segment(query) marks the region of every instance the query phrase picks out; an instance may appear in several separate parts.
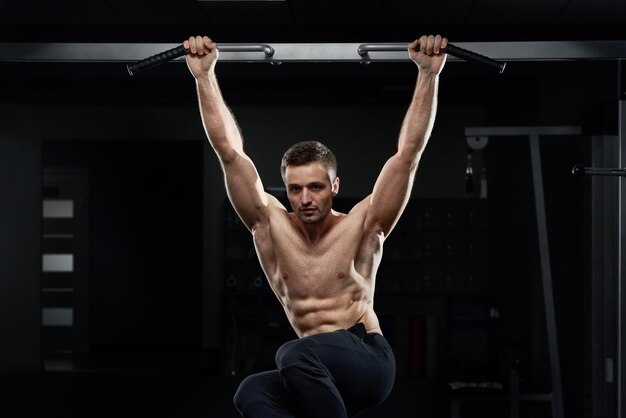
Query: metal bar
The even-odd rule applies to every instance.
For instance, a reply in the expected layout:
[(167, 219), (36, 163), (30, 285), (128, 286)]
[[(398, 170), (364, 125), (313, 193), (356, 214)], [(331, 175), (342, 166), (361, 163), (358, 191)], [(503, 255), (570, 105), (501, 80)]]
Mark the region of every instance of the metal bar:
[[(619, 320), (616, 316), (618, 299), (615, 295), (619, 294), (619, 248), (621, 236), (620, 223), (620, 202), (619, 197), (621, 185), (621, 181), (614, 181), (608, 182), (609, 179), (603, 179), (602, 199), (604, 224), (600, 230), (603, 235), (602, 239), (603, 251), (602, 255), (603, 271), (602, 281), (603, 285), (603, 293), (600, 302), (602, 307), (601, 328), (603, 354), (605, 363), (609, 358), (612, 365), (611, 376), (607, 373), (603, 378), (604, 384), (600, 384), (599, 391), (602, 395), (602, 412), (593, 417), (616, 417), (618, 392), (619, 370), (617, 366), (618, 353), (616, 344), (619, 338), (617, 326)], [(621, 161), (619, 136), (605, 138), (603, 153), (603, 160), (608, 163), (616, 165)]]
[[(617, 365), (617, 416), (620, 418), (626, 418), (626, 409), (623, 404), (624, 396), (626, 396), (626, 385), (624, 384), (626, 379), (626, 344), (624, 344), (624, 338), (626, 335), (626, 322), (624, 317), (626, 301), (626, 285), (624, 273), (626, 269), (626, 184), (625, 178), (620, 177), (619, 182), (619, 195), (618, 199), (619, 205), (619, 236), (617, 256), (617, 307), (617, 345), (616, 349)], [(620, 165), (626, 164), (626, 100), (619, 100), (619, 129), (618, 133), (619, 139), (619, 155)]]
[[(178, 46), (172, 43), (33, 43), (5, 42), (0, 44), (0, 61), (37, 62), (129, 62), (140, 60)], [(494, 59), (512, 61), (537, 61), (626, 59), (626, 41), (552, 41), (550, 42), (477, 42), (455, 43), (460, 47)], [(237, 48), (239, 44), (217, 43), (224, 52), (219, 59), (226, 62), (365, 62), (401, 62), (410, 60), (406, 51), (372, 51), (366, 59), (359, 55), (358, 48), (364, 43), (286, 43), (270, 44), (275, 51), (270, 60), (258, 53), (239, 50), (226, 52), (229, 47)], [(458, 61), (457, 57), (449, 57), (451, 61)]]
[(552, 405), (553, 418), (564, 418), (563, 402), (561, 384), (560, 365), (558, 348), (556, 322), (554, 308), (550, 258), (547, 225), (545, 210), (544, 194), (539, 139), (539, 135), (530, 135), (531, 162), (535, 202), (540, 262), (546, 321), (547, 337), (552, 379), (552, 392), (553, 396)]
[[(493, 67), (501, 74), (506, 67), (506, 62), (498, 61), (491, 58), (466, 49), (461, 48), (449, 42), (444, 50), (448, 55), (448, 57), (456, 57), (469, 62), (477, 63)], [(381, 52), (388, 51), (407, 51), (407, 44), (403, 43), (372, 43), (370, 44), (363, 44), (358, 47), (357, 51), (359, 55), (365, 58), (369, 58), (369, 52), (373, 52), (377, 51)]]
[[(591, 312), (591, 335), (584, 350), (591, 353), (591, 399), (590, 406), (592, 418), (609, 417), (616, 417), (615, 392), (615, 346), (616, 338), (615, 315), (617, 278), (617, 247), (619, 239), (618, 201), (619, 183), (617, 179), (595, 177), (590, 179), (591, 185), (591, 280), (589, 285)], [(619, 158), (619, 145), (616, 136), (594, 136), (592, 140), (592, 165), (617, 165)]]
[(267, 44), (225, 44), (222, 46), (218, 45), (219, 52), (263, 52), (266, 57), (271, 57), (275, 52), (274, 48)]
[[(141, 71), (158, 66), (186, 55), (191, 51), (183, 45), (180, 45), (174, 48), (166, 50), (131, 64), (127, 64), (128, 73), (132, 76)], [(497, 69), (501, 75), (506, 66), (506, 62), (497, 61), (490, 58), (448, 43), (443, 50), (450, 56), (454, 56), (464, 60), (488, 66)], [(274, 54), (274, 49), (270, 46), (266, 44), (253, 45), (243, 44), (239, 45), (229, 44), (220, 48), (222, 52), (264, 52), (267, 59)], [(369, 63), (368, 57), (370, 51), (400, 51), (408, 49), (406, 44), (362, 44), (357, 49), (357, 53), (367, 60), (363, 62)]]
[[(127, 64), (128, 73), (132, 76), (144, 70), (158, 66), (189, 54), (190, 50), (183, 45), (180, 45), (175, 48), (169, 49), (158, 54), (147, 57), (139, 61), (133, 63)], [(220, 52), (263, 52), (266, 58), (271, 57), (274, 53), (274, 49), (270, 46), (266, 44), (230, 44), (222, 48)]]
[(361, 56), (366, 56), (370, 52), (383, 52), (402, 51), (407, 52), (407, 43), (366, 43), (360, 45), (357, 49), (357, 53)]
[(580, 126), (507, 126), (503, 127), (465, 127), (465, 133), (466, 137), (497, 136), (549, 136), (560, 135), (564, 136), (569, 135), (579, 135), (583, 132)]
[(585, 167), (579, 164), (573, 167), (572, 174), (578, 176), (586, 175), (609, 176), (617, 176), (626, 177), (626, 168), (607, 168), (589, 167)]

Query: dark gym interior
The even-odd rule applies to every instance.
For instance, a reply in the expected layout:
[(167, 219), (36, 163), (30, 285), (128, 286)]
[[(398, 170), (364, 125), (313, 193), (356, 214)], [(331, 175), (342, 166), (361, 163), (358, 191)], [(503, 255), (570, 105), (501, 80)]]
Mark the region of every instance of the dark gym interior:
[[(440, 33), (454, 42), (531, 44), (536, 52), (549, 43), (588, 42), (589, 48), (611, 45), (611, 57), (589, 50), (589, 58), (554, 60), (529, 57), (508, 62), (503, 75), (474, 63), (449, 60), (441, 75), (437, 117), (405, 214), (387, 242), (377, 281), (375, 308), (398, 362), (395, 390), (385, 402), (360, 417), (528, 417), (625, 418), (622, 355), (625, 241), (622, 231), (623, 184), (620, 176), (572, 176), (573, 166), (620, 168), (625, 155), (626, 46), (625, 1), (561, 0), (519, 2), (488, 0), (331, 2), (303, 0), (245, 1), (88, 0), (59, 2), (0, 0), (0, 52), (37, 44), (80, 45), (180, 43), (190, 35), (205, 34), (222, 43), (311, 43), (408, 42), (425, 33)], [(227, 200), (221, 168), (202, 129), (193, 79), (183, 62), (171, 62), (130, 78), (123, 61), (14, 60), (2, 58), (0, 68), (0, 417), (237, 417), (231, 397), (247, 374), (274, 368), (274, 353), (283, 342), (296, 337), (260, 269), (251, 239)], [(255, 163), (267, 189), (281, 199), (285, 196), (279, 170), (281, 154), (294, 142), (313, 139), (326, 143), (337, 155), (342, 186), (334, 207), (343, 212), (369, 194), (384, 162), (395, 150), (398, 133), (415, 85), (417, 69), (409, 60), (402, 62), (340, 63), (302, 62), (271, 65), (267, 63), (217, 62), (217, 72), (223, 94), (243, 132), (246, 150)], [(467, 128), (503, 128), (499, 133), (472, 136)]]

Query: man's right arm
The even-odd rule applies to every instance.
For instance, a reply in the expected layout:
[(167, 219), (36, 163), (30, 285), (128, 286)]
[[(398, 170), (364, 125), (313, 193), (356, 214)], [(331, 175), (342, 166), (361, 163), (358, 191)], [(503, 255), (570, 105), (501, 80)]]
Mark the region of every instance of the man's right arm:
[(394, 227), (402, 213), (408, 201), (419, 161), (424, 151), (434, 125), (437, 103), (437, 93), (440, 73), (444, 66), (446, 59), (445, 49), (448, 39), (431, 35), (422, 37), (408, 45), (408, 51), (411, 58), (418, 66), (419, 71), (411, 103), (404, 119), (399, 135), (397, 152), (387, 160), (375, 184), (374, 189), (369, 199), (370, 204), (365, 225), (366, 229), (380, 233), (386, 237)]
[(189, 69), (195, 78), (202, 121), (208, 138), (219, 159), (224, 172), (228, 196), (245, 225), (252, 231), (259, 223), (267, 219), (267, 208), (269, 201), (268, 197), (264, 191), (259, 175), (253, 163), (243, 150), (243, 139), (239, 128), (230, 110), (225, 103), (220, 91), (214, 69), (217, 61), (219, 52), (216, 45), (207, 37), (191, 37), (183, 43), (190, 51), (186, 58)]

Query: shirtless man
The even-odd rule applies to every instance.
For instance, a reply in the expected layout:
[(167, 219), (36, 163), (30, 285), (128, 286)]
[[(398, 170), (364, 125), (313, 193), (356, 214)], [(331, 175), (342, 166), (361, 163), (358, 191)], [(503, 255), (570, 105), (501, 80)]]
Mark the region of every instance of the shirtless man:
[(303, 142), (295, 145), (284, 154), (281, 170), (292, 212), (288, 211), (276, 198), (265, 192), (254, 164), (244, 151), (242, 136), (233, 116), (223, 100), (214, 71), (219, 52), (216, 44), (207, 37), (190, 37), (183, 45), (191, 50), (186, 59), (189, 69), (195, 78), (204, 128), (223, 169), (229, 198), (246, 227), (251, 231), (259, 260), (270, 285), (283, 307), (291, 325), (300, 338), (282, 345), (276, 355), (277, 370), (251, 375), (242, 382), (234, 398), (235, 405), (243, 417), (348, 417), (383, 401), (391, 391), (395, 377), (395, 362), (392, 351), (384, 337), (373, 306), (375, 278), (382, 256), (383, 243), (394, 227), (408, 200), (419, 161), (431, 132), (435, 117), (439, 74), (444, 66), (447, 40), (438, 36), (424, 36), (408, 45), (408, 53), (419, 69), (414, 94), (399, 135), (397, 152), (386, 162), (370, 194), (345, 215), (332, 210), (332, 202), (339, 190), (335, 156), (320, 142)]

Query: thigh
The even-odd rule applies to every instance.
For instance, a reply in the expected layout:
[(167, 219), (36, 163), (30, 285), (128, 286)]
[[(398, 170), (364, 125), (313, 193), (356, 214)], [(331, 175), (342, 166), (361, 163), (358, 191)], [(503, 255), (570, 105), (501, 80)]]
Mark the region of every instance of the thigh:
[(395, 362), (390, 348), (382, 336), (370, 334), (363, 339), (353, 333), (346, 330), (340, 330), (335, 332), (318, 334), (286, 343), (277, 352), (276, 360), (279, 368), (290, 366), (304, 356), (318, 361), (331, 377), (342, 396), (347, 410), (354, 412), (379, 403), (388, 395), (395, 379)]

